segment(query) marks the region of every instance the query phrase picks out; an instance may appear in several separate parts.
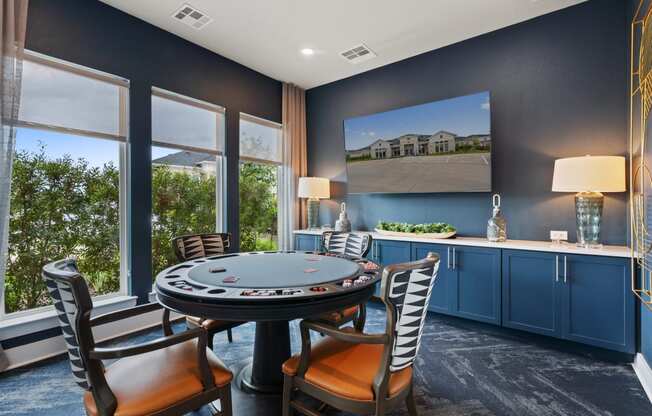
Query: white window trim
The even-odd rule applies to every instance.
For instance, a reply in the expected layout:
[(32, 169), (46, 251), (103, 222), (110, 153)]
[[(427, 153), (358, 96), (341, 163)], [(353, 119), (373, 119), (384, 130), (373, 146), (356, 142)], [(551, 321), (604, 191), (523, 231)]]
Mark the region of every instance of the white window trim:
[[(86, 77), (121, 86), (119, 97), (119, 130), (118, 135), (114, 135), (28, 122), (17, 120), (15, 126), (62, 133), (97, 139), (105, 139), (119, 142), (119, 220), (120, 224), (119, 235), (120, 264), (119, 269), (119, 275), (120, 287), (118, 292), (93, 297), (93, 302), (99, 305), (115, 303), (126, 297), (129, 285), (128, 255), (129, 251), (128, 238), (129, 225), (128, 216), (130, 201), (129, 194), (129, 154), (127, 145), (129, 129), (128, 111), (129, 95), (129, 81), (117, 76), (38, 53), (26, 49), (24, 59)], [(41, 307), (9, 313), (5, 312), (4, 287), (0, 299), (0, 340), (9, 337), (3, 337), (3, 328), (16, 323), (39, 321), (45, 319), (51, 314), (57, 315), (52, 304)]]
[[(0, 321), (0, 341), (26, 335), (60, 326), (57, 313), (52, 306), (29, 310), (33, 313), (22, 313), (27, 311), (17, 312), (6, 318)], [(136, 305), (137, 297), (120, 294), (112, 294), (93, 298), (93, 316), (118, 310)]]

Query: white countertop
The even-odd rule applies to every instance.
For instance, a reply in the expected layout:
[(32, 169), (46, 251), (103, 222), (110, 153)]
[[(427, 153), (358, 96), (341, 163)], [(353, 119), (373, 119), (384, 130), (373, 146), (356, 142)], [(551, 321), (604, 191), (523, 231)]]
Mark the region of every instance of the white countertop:
[[(602, 248), (582, 248), (570, 243), (555, 244), (549, 241), (513, 240), (508, 240), (500, 243), (487, 241), (485, 238), (473, 237), (463, 237), (459, 236), (451, 239), (436, 239), (416, 237), (400, 237), (383, 235), (376, 232), (360, 231), (353, 231), (356, 233), (363, 233), (370, 234), (375, 240), (387, 240), (439, 244), (507, 249), (525, 250), (560, 253), (615, 257), (631, 258), (631, 252), (629, 247), (625, 246), (604, 245)], [(320, 236), (325, 230), (316, 229), (312, 230), (295, 230), (294, 233), (298, 234)]]

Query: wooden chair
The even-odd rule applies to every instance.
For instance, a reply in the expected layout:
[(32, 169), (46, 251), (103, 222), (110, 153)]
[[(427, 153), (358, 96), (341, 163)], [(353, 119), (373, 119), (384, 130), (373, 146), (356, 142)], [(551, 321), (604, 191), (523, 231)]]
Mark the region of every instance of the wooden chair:
[[(213, 233), (209, 234), (201, 234), (187, 235), (176, 237), (171, 241), (177, 258), (181, 262), (217, 255), (224, 254), (230, 251), (231, 245), (231, 233)], [(212, 349), (215, 334), (223, 331), (227, 332), (228, 341), (233, 343), (232, 329), (246, 322), (223, 321), (192, 316), (186, 316), (186, 323), (189, 328), (195, 328), (201, 326), (207, 330), (209, 338), (208, 343)]]
[[(328, 253), (343, 255), (356, 259), (362, 259), (366, 257), (372, 245), (372, 235), (329, 231), (322, 233), (321, 242), (321, 246), (322, 250)], [(355, 329), (362, 331), (364, 328), (366, 317), (366, 306), (363, 304), (351, 307), (319, 316), (317, 320), (327, 323), (334, 326), (341, 326), (353, 320)]]
[[(42, 275), (55, 306), (66, 344), (75, 381), (85, 390), (84, 405), (88, 416), (128, 415), (132, 416), (147, 415), (168, 416), (184, 414), (219, 399), (221, 406), (220, 416), (232, 416), (230, 386), (232, 374), (207, 346), (207, 331), (200, 327), (177, 334), (172, 333), (169, 320), (169, 311), (164, 310), (163, 319), (164, 337), (138, 345), (113, 348), (96, 348), (92, 328), (163, 308), (158, 304), (148, 304), (109, 313), (91, 318), (93, 306), (87, 284), (78, 270), (74, 260), (60, 260), (44, 266)], [(105, 367), (102, 360), (117, 360)]]
[[(432, 288), (438, 272), (439, 256), (430, 252), (425, 259), (410, 263), (399, 264), (386, 267), (383, 271), (380, 301), (385, 305), (387, 316), (385, 334), (366, 334), (349, 327), (342, 329), (319, 322), (305, 320), (301, 322), (302, 348), (300, 355), (294, 356), (284, 363), (283, 416), (290, 416), (294, 410), (310, 416), (319, 416), (319, 412), (309, 408), (302, 402), (292, 398), (297, 390), (315, 398), (328, 406), (352, 413), (382, 415), (405, 400), (410, 416), (417, 415), (413, 392), (413, 367), (418, 351)], [(328, 335), (313, 347), (310, 338), (310, 330)]]

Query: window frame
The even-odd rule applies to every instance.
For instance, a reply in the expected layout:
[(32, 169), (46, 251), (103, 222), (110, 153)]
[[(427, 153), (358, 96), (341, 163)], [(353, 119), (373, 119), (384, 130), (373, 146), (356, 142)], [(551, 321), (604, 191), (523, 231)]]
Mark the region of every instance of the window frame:
[[(258, 124), (263, 126), (272, 128), (277, 129), (282, 133), (283, 126), (282, 124), (271, 121), (242, 112), (239, 112), (239, 121), (244, 120), (248, 122)], [(240, 162), (241, 161), (279, 166), (279, 167), (283, 166), (283, 155), (281, 154), (281, 161), (275, 161), (267, 159), (257, 158), (249, 156), (245, 156), (239, 153), (238, 157)], [(282, 143), (279, 143), (280, 148), (279, 153), (282, 153)], [(282, 137), (279, 139), (282, 140)], [(240, 136), (238, 139), (240, 140)]]
[[(239, 121), (243, 120), (279, 130), (280, 135), (279, 150), (281, 158), (280, 162), (266, 159), (262, 159), (248, 156), (242, 156), (239, 151), (238, 159), (238, 163), (250, 163), (267, 165), (276, 167), (277, 197), (277, 228), (277, 237), (280, 235), (283, 211), (285, 209), (284, 204), (284, 200), (281, 188), (283, 184), (284, 169), (287, 169), (286, 165), (285, 156), (283, 152), (283, 124), (275, 122), (251, 115), (246, 113), (240, 112), (239, 115)], [(237, 140), (241, 140), (239, 136)]]
[[(118, 143), (119, 195), (119, 249), (120, 255), (119, 278), (119, 291), (92, 297), (92, 301), (100, 301), (124, 296), (128, 294), (129, 284), (129, 243), (128, 239), (129, 225), (128, 216), (130, 204), (129, 180), (130, 176), (129, 153), (129, 104), (130, 82), (125, 78), (42, 54), (26, 49), (24, 53), (24, 60), (29, 61), (48, 67), (119, 86), (118, 127), (118, 135), (104, 133), (24, 121), (19, 118), (13, 122), (14, 128), (24, 128), (58, 133), (83, 137), (88, 139), (109, 140)], [(30, 309), (8, 313), (5, 309), (5, 292), (4, 287), (0, 293), (0, 321), (8, 320), (42, 313), (54, 309), (53, 304)]]
[[(220, 149), (219, 139), (222, 139), (222, 149), (226, 148), (226, 110), (223, 106), (187, 96), (154, 86), (151, 86), (151, 97), (157, 97), (177, 102), (178, 103), (195, 107), (216, 113), (216, 135), (217, 133), (216, 149), (212, 149), (190, 146), (159, 141), (152, 136), (152, 141), (151, 146), (156, 147), (209, 154), (215, 156), (216, 167), (215, 171), (216, 177), (216, 232), (220, 233), (226, 231), (226, 188), (227, 184), (226, 177), (227, 173), (226, 168), (225, 151)], [(152, 114), (152, 125), (153, 123), (153, 112)], [(220, 124), (220, 115), (222, 119)]]

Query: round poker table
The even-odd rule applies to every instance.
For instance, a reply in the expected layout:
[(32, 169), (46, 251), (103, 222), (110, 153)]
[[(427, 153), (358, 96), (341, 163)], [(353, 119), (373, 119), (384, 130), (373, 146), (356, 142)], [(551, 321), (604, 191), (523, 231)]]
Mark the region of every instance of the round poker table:
[(255, 392), (276, 393), (282, 390), (283, 379), (281, 369), (282, 363), (290, 357), (289, 320), (312, 317), (366, 302), (373, 294), (374, 286), (380, 278), (379, 267), (371, 262), (317, 252), (288, 251), (284, 252), (258, 252), (227, 254), (192, 260), (167, 268), (157, 275), (155, 289), (159, 302), (167, 308), (183, 314), (212, 319), (236, 321), (256, 321), (256, 328), (253, 361), (240, 372), (238, 379), (244, 387)]

